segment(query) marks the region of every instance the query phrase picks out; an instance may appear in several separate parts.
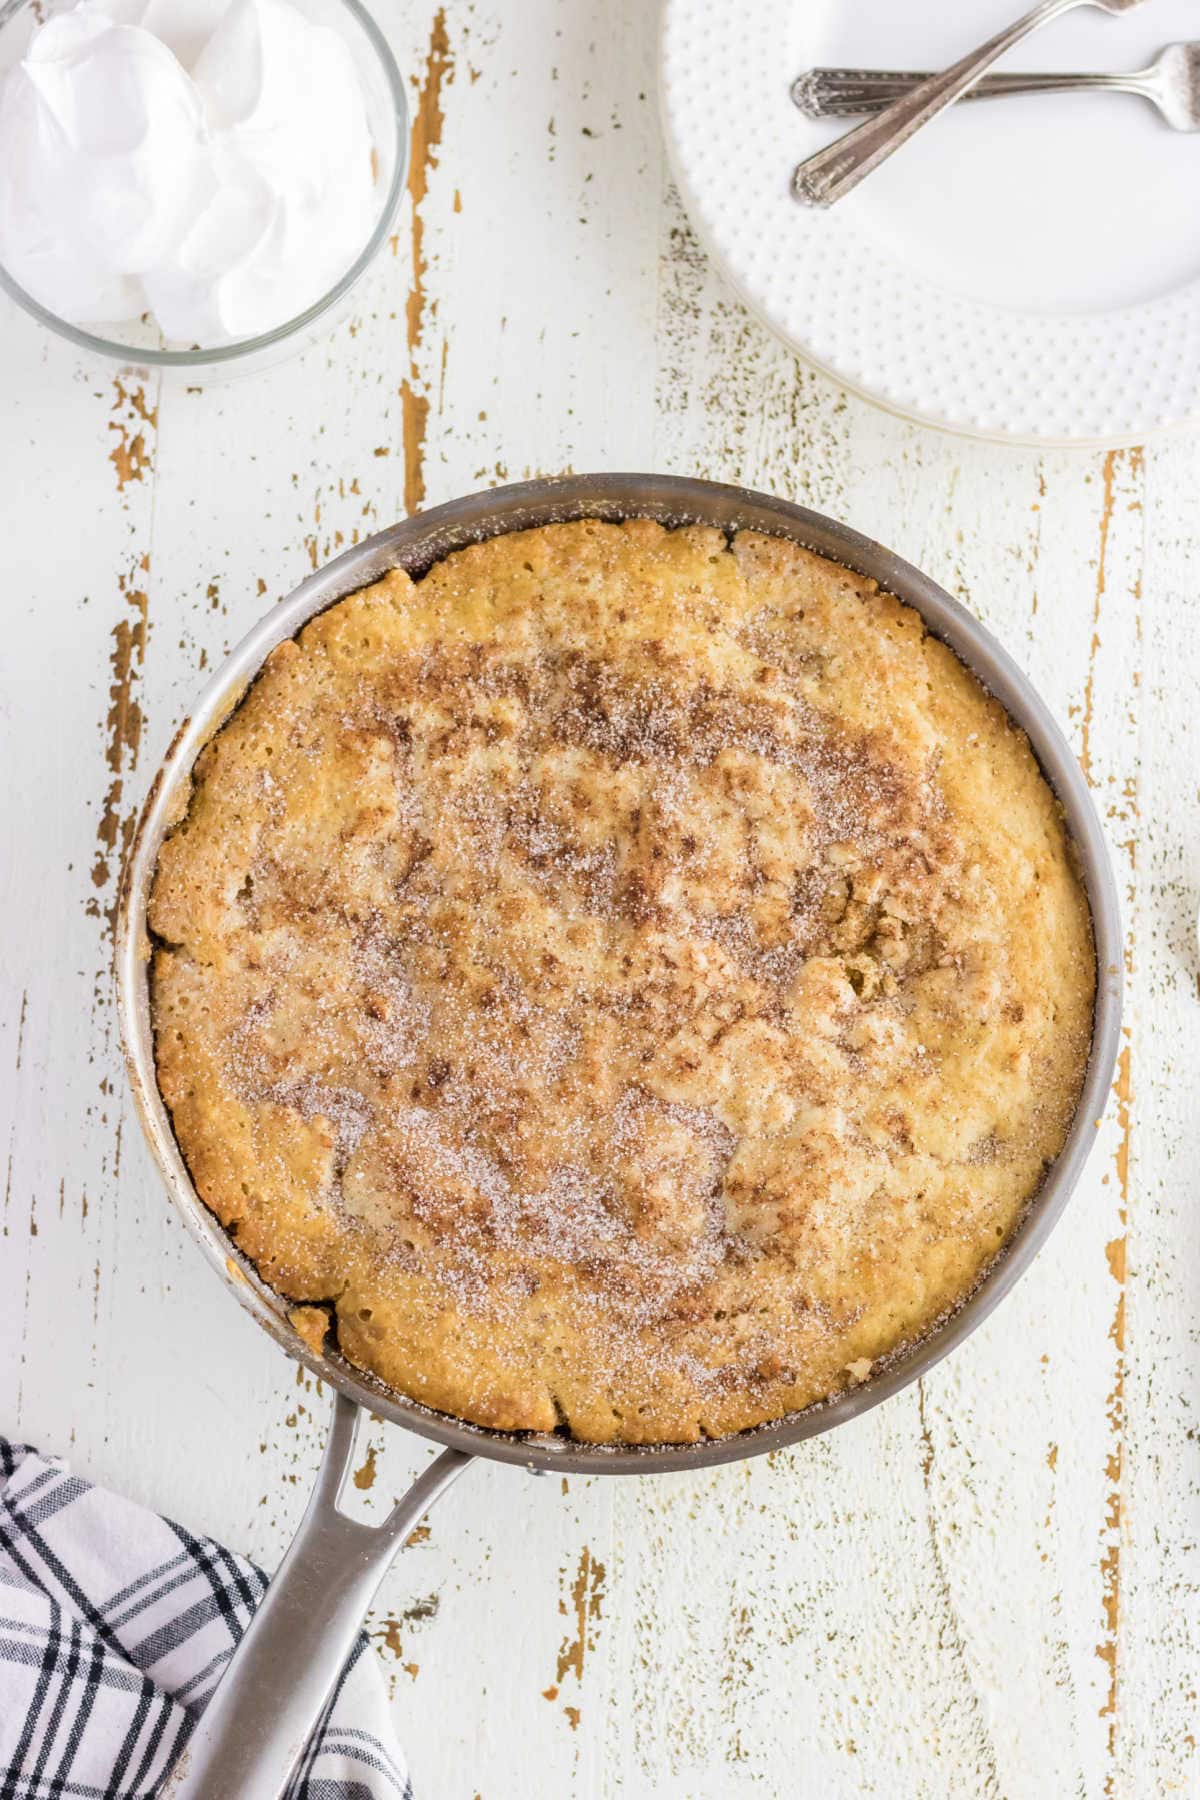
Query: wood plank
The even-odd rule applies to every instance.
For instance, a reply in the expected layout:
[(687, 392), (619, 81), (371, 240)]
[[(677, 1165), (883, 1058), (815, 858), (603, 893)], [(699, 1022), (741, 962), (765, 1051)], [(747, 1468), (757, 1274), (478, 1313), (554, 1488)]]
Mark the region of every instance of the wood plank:
[[(568, 468), (655, 468), (759, 485), (846, 519), (925, 567), (994, 628), (1046, 696), (1086, 762), (1113, 844), (1128, 913), (1130, 998), (1121, 1085), (1076, 1198), (1040, 1262), (992, 1320), (923, 1384), (844, 1430), (784, 1455), (695, 1477), (557, 1482), (490, 1466), (471, 1470), (389, 1576), (372, 1622), (419, 1792), (445, 1798), (662, 1796), (674, 1800), (811, 1792), (825, 1796), (1140, 1796), (1195, 1789), (1195, 1667), (1200, 1653), (1195, 1206), (1198, 814), (1200, 451), (1194, 436), (1139, 454), (1041, 453), (957, 441), (893, 419), (805, 368), (746, 314), (698, 249), (665, 174), (654, 109), (654, 11), (637, 0), (460, 7), (385, 0), (377, 12), (411, 78), (417, 157), (395, 243), (342, 327), (300, 361), (201, 391), (116, 380), (6, 310), (0, 350), (10, 670), (0, 717), (15, 854), (0, 860), (0, 1141), (7, 1164), (0, 1279), (1, 1424), (272, 1564), (298, 1519), (319, 1454), (328, 1399), (284, 1360), (206, 1272), (167, 1209), (124, 1096), (107, 969), (118, 853), (137, 800), (198, 683), (265, 607), (329, 555), (406, 511), (497, 481)], [(369, 1425), (352, 1504), (376, 1517), (432, 1454), (418, 1439)]]

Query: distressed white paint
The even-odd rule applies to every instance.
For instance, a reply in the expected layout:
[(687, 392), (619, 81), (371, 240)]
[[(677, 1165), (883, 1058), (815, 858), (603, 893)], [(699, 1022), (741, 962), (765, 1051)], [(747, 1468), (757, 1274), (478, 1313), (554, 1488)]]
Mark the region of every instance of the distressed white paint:
[[(566, 468), (660, 468), (744, 481), (805, 500), (889, 542), (967, 600), (1007, 642), (1083, 746), (1116, 849), (1130, 925), (1128, 1251), (1124, 1356), (1115, 1342), (1122, 1117), (1110, 1106), (1089, 1172), (1052, 1244), (998, 1315), (922, 1385), (838, 1433), (774, 1458), (691, 1478), (561, 1483), (483, 1465), (468, 1474), (390, 1576), (377, 1616), (401, 1734), (425, 1799), (735, 1800), (748, 1795), (1125, 1799), (1200, 1792), (1194, 1743), (1200, 1646), (1200, 1352), (1196, 951), (1190, 927), (1200, 882), (1200, 441), (1178, 440), (1139, 457), (1012, 451), (941, 438), (847, 398), (762, 333), (705, 264), (667, 187), (653, 110), (654, 16), (645, 0), (497, 0), (450, 7), (444, 137), (425, 200), (426, 306), (417, 367), (430, 399), (424, 478), (430, 503), (505, 477)], [(124, 1095), (106, 970), (116, 859), (92, 882), (106, 793), (119, 774), (116, 814), (127, 817), (202, 675), (266, 606), (339, 544), (403, 511), (401, 411), (410, 228), (407, 217), (356, 318), (302, 362), (202, 392), (149, 388), (152, 427), (113, 383), (10, 311), (0, 314), (5, 679), (0, 704), (7, 832), (1, 867), (0, 1157), (0, 1425), (273, 1563), (298, 1517), (319, 1450), (326, 1406), (207, 1273), (168, 1212)], [(114, 626), (133, 623), (128, 588), (149, 595), (149, 639), (130, 692), (146, 716), (141, 748), (106, 766)], [(375, 1427), (376, 1478), (361, 1504), (377, 1513), (431, 1454), (420, 1441)], [(383, 0), (377, 9), (415, 83), (425, 67), (433, 8)], [(573, 1588), (585, 1549), (605, 1570), (581, 1670), (556, 1671), (576, 1632)], [(119, 490), (111, 450), (144, 437), (145, 467)]]

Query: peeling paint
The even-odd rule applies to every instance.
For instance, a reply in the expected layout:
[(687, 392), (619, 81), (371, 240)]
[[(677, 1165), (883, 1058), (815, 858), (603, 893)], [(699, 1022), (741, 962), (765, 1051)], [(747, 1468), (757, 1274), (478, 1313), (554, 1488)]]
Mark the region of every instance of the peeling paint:
[[(1105, 455), (1102, 467), (1102, 497), (1096, 577), (1080, 733), (1079, 759), (1085, 775), (1090, 778), (1096, 661), (1100, 645), (1099, 629), (1102, 604), (1108, 588), (1110, 539), (1115, 506), (1115, 473), (1120, 461), (1126, 462), (1131, 477), (1141, 476), (1145, 455), (1140, 447), (1127, 450), (1112, 450)], [(1135, 509), (1141, 505), (1136, 499), (1132, 504)]]
[(1000, 1800), (1003, 1793), (995, 1746), (989, 1733), (987, 1708), (978, 1690), (968, 1659), (968, 1635), (959, 1616), (939, 1535), (937, 1509), (932, 1480), (935, 1461), (935, 1448), (928, 1415), (926, 1378), (922, 1377), (916, 1382), (921, 1444), (921, 1468), (926, 1490), (929, 1540), (938, 1591), (929, 1601), (940, 1605), (944, 1616), (943, 1634), (952, 1651), (970, 1707), (971, 1739), (975, 1755), (979, 1794), (990, 1800)]
[[(1118, 1357), (1107, 1406), (1110, 1446), (1106, 1467), (1107, 1492), (1100, 1565), (1103, 1633), (1095, 1652), (1107, 1670), (1109, 1686), (1099, 1715), (1108, 1721), (1108, 1748), (1110, 1759), (1115, 1759), (1118, 1734), (1118, 1641), (1120, 1614), (1123, 1507), (1124, 1439), (1126, 1420), (1126, 1362), (1125, 1329), (1127, 1261), (1127, 1242), (1125, 1234), (1128, 1217), (1132, 1095), (1130, 1049), (1126, 1042), (1119, 1055), (1115, 1087), (1119, 1136), (1115, 1157), (1120, 1196), (1120, 1222), (1123, 1234), (1106, 1245), (1106, 1259), (1118, 1292), (1110, 1333)], [(1115, 1795), (1115, 1769), (1110, 1767), (1105, 1784), (1105, 1795)]]
[(411, 131), (408, 189), (411, 203), (412, 276), (406, 311), (406, 333), (409, 362), (409, 374), (401, 385), (403, 450), (405, 459), (404, 506), (409, 516), (419, 510), (425, 496), (425, 435), (430, 405), (420, 369), (427, 310), (424, 204), (427, 198), (430, 168), (436, 166), (444, 128), (443, 85), (453, 78), (453, 65), (443, 7), (434, 16), (424, 74), (418, 93)]
[[(578, 1682), (582, 1682), (586, 1655), (595, 1648), (605, 1594), (606, 1569), (604, 1564), (596, 1560), (588, 1547), (584, 1545), (568, 1592), (559, 1591), (558, 1611), (573, 1622), (573, 1629), (562, 1640), (557, 1657), (555, 1683), (542, 1692), (545, 1699), (557, 1699), (566, 1676), (573, 1675)], [(578, 1725), (580, 1714), (577, 1708), (568, 1706), (564, 1708), (574, 1730)]]
[[(506, 1795), (743, 1800), (810, 1787), (824, 1800), (890, 1793), (955, 1800), (1084, 1800), (1187, 1793), (1195, 1786), (1199, 1459), (1195, 1282), (1200, 1236), (1191, 1196), (1197, 967), (1191, 938), (1200, 825), (1186, 683), (1199, 666), (1200, 437), (1113, 455), (1106, 496), (1102, 454), (964, 444), (874, 411), (802, 364), (750, 319), (695, 240), (663, 168), (645, 76), (653, 62), (654, 10), (624, 0), (611, 12), (546, 0), (545, 8), (446, 9), (444, 64), (414, 231), (406, 215), (378, 313), (285, 370), (193, 394), (137, 392), (50, 349), (27, 375), (13, 349), (5, 366), (5, 450), (21, 478), (9, 519), (12, 649), (26, 660), (7, 694), (20, 768), (4, 1057), (16, 1101), (0, 1141), (9, 1169), (0, 1336), (22, 1433), (272, 1566), (282, 1552), (318, 1465), (328, 1398), (234, 1313), (159, 1195), (131, 1122), (114, 1172), (125, 1089), (110, 1016), (109, 944), (98, 941), (149, 745), (187, 706), (202, 651), (211, 662), (308, 563), (399, 510), (526, 470), (631, 466), (693, 472), (781, 493), (866, 531), (959, 592), (1017, 652), (1085, 752), (1138, 938), (1128, 957), (1129, 1079), (1110, 1110), (1078, 1195), (1037, 1263), (989, 1323), (926, 1382), (845, 1430), (743, 1466), (652, 1482), (542, 1481), (491, 1468), (466, 1482), (397, 1560), (371, 1626), (419, 1787), (432, 1793)], [(384, 22), (417, 88), (432, 95), (434, 1)], [(429, 1459), (426, 1445), (392, 1432), (361, 1506), (375, 1516)], [(582, 1542), (609, 1567), (601, 1619), (580, 1623), (573, 1595)], [(188, 1396), (187, 1455), (162, 1454), (180, 1435), (160, 1401), (167, 1358)], [(518, 190), (526, 226), (538, 180), (553, 235), (513, 234), (497, 195)], [(86, 505), (84, 554), (54, 532), (76, 484)], [(422, 266), (412, 343), (402, 298), (414, 236)], [(42, 911), (67, 925), (53, 959), (43, 956)], [(150, 638), (119, 579), (149, 596)], [(481, 266), (504, 273), (500, 298), (478, 293)], [(436, 1591), (437, 1619), (404, 1620)]]
[[(107, 889), (114, 877), (114, 859), (118, 864), (133, 834), (134, 811), (124, 804), (126, 779), (136, 766), (145, 722), (137, 691), (145, 656), (148, 622), (148, 596), (145, 587), (133, 583), (146, 572), (144, 561), (136, 575), (120, 576), (117, 582), (128, 612), (116, 622), (111, 633), (109, 702), (104, 758), (110, 774), (97, 831), (98, 848), (90, 875), (95, 890)], [(109, 925), (113, 922), (109, 908)]]
[(115, 397), (113, 411), (117, 416), (109, 423), (109, 431), (117, 434), (117, 441), (108, 454), (116, 472), (118, 492), (123, 492), (130, 483), (141, 482), (152, 468), (153, 433), (157, 425), (157, 409), (147, 405), (144, 389), (140, 386), (128, 390), (118, 378), (114, 383)]

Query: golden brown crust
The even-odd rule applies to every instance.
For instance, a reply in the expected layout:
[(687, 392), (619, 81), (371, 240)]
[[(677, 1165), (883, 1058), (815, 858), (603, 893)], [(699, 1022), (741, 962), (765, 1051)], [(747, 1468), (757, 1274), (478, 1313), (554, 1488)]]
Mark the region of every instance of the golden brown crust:
[(330, 1315), (323, 1306), (303, 1305), (289, 1308), (288, 1320), (299, 1337), (313, 1352), (319, 1355), (323, 1353), (330, 1328)]
[(332, 608), (273, 653), (249, 695), (199, 759), (188, 815), (163, 846), (151, 904), (158, 1076), (198, 1191), (281, 1294), (330, 1306), (343, 1354), (417, 1400), (487, 1425), (631, 1442), (684, 1441), (754, 1425), (850, 1385), (960, 1301), (1009, 1234), (1065, 1139), (1089, 1046), (1095, 973), (1090, 920), (1055, 803), (1022, 733), (912, 611), (867, 582), (780, 539), (590, 521), (512, 534), (449, 556), (416, 585), (400, 572)]

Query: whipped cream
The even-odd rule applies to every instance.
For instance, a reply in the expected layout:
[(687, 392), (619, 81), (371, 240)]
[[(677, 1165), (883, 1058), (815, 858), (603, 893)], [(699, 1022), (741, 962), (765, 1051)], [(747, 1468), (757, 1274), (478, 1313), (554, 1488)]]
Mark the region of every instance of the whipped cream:
[(69, 323), (116, 324), (152, 311), (167, 340), (208, 347), (255, 335), (289, 320), (327, 292), (363, 248), (380, 209), (364, 92), (350, 49), (337, 31), (313, 23), (288, 0), (236, 0), (191, 47), (171, 39), (162, 0), (83, 0), (41, 26), (0, 90), (0, 263), (31, 296)]

